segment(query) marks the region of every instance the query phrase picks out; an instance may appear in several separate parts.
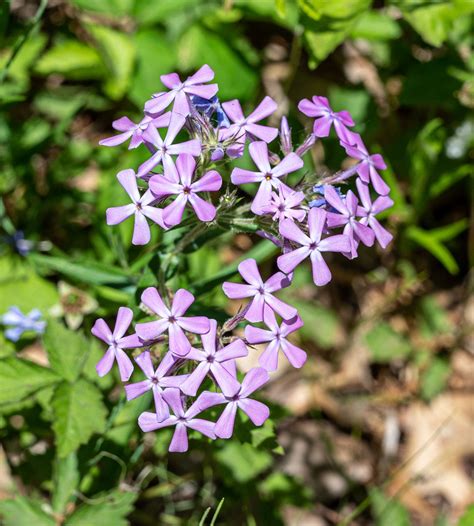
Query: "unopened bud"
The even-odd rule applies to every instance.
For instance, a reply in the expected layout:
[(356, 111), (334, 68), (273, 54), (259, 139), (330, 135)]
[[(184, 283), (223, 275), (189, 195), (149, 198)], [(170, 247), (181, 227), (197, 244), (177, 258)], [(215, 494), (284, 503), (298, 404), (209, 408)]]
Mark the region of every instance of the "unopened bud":
[(281, 120), (280, 131), (280, 139), (281, 149), (285, 156), (292, 152), (293, 148), (292, 144), (291, 131), (287, 119), (284, 115)]
[(316, 137), (314, 134), (310, 134), (301, 145), (297, 148), (296, 153), (297, 155), (301, 157), (303, 155), (314, 145), (316, 141)]

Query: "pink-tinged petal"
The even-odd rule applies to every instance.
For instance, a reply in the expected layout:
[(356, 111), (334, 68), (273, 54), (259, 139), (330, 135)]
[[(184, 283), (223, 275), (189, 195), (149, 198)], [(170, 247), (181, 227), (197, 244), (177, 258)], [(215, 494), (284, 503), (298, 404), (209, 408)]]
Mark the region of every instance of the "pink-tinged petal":
[(185, 194), (181, 194), (163, 210), (163, 219), (166, 225), (169, 227), (175, 226), (181, 222), (184, 211), (188, 198)]
[[(330, 282), (332, 278), (332, 275), (330, 271), (328, 266), (321, 255), (319, 251), (316, 250), (311, 253), (312, 270), (313, 278), (314, 283), (318, 286), (323, 286)], [(347, 251), (348, 253), (350, 249), (350, 245)]]
[(172, 103), (176, 96), (176, 92), (173, 91), (169, 92), (164, 92), (159, 94), (155, 97), (151, 99), (146, 102), (144, 108), (145, 112), (154, 115), (158, 114), (162, 112)]
[(185, 414), (180, 389), (170, 388), (163, 391), (162, 395), (167, 404), (170, 406), (174, 413), (178, 418), (184, 417)]
[(191, 408), (196, 408), (196, 414), (204, 411), (211, 407), (219, 404), (226, 403), (226, 397), (221, 393), (217, 393), (208, 391), (204, 391), (190, 408), (187, 413), (189, 415), (191, 411)]
[(168, 308), (163, 301), (157, 289), (153, 287), (149, 287), (144, 290), (141, 296), (141, 300), (145, 305), (147, 307), (159, 316), (164, 318), (168, 318), (171, 314), (170, 310)]
[(149, 380), (145, 380), (140, 382), (125, 385), (125, 389), (127, 400), (129, 401), (141, 396), (147, 392), (152, 389), (152, 385)]
[(222, 365), (232, 376), (237, 377), (237, 373), (236, 362), (235, 360), (228, 360), (230, 361), (222, 362)]
[(118, 347), (123, 348), (121, 349), (139, 348), (143, 346), (143, 344), (139, 338), (137, 334), (133, 334), (126, 336), (122, 337), (117, 341)]
[(265, 118), (274, 113), (277, 108), (277, 104), (270, 96), (265, 96), (264, 98), (253, 112), (247, 117), (247, 121), (253, 123), (257, 122)]
[(213, 319), (208, 319), (209, 325), (209, 330), (204, 334), (201, 337), (203, 347), (206, 352), (207, 353), (203, 353), (204, 357), (203, 359), (207, 359), (207, 355), (214, 355), (216, 351), (217, 337), (217, 321)]
[(272, 293), (281, 289), (287, 287), (292, 283), (288, 276), (281, 272), (277, 272), (270, 277), (265, 283), (265, 291)]
[(337, 115), (338, 119), (345, 125), (350, 127), (355, 125), (353, 124), (355, 124), (350, 113), (348, 111), (344, 110), (337, 113)]
[(191, 348), (191, 345), (184, 332), (182, 328), (176, 323), (171, 323), (168, 330), (169, 338), (169, 348), (171, 352), (178, 356), (186, 356), (189, 352)]
[(278, 366), (278, 356), (280, 344), (277, 340), (272, 340), (269, 344), (259, 357), (258, 364), (266, 370), (270, 372), (277, 370)]
[(165, 224), (163, 218), (163, 211), (162, 209), (150, 206), (142, 207), (142, 211), (143, 215), (151, 220), (162, 228), (166, 230), (168, 228)]
[(162, 152), (163, 151), (159, 150), (153, 154), (152, 157), (140, 165), (137, 173), (137, 177), (142, 177), (146, 175), (154, 169), (157, 165), (161, 163), (162, 159)]
[(363, 181), (367, 184), (370, 182), (370, 165), (365, 161), (361, 161), (357, 166), (357, 172), (362, 180)]
[(187, 427), (197, 431), (202, 434), (212, 439), (216, 438), (215, 431), (214, 433), (215, 423), (202, 419), (191, 419), (186, 422)]
[(269, 306), (278, 314), (285, 320), (290, 320), (297, 316), (298, 312), (297, 309), (289, 305), (278, 298), (270, 294), (271, 295), (265, 295), (265, 303)]
[(255, 196), (251, 206), (251, 211), (256, 214), (260, 214), (262, 209), (270, 204), (271, 202), (272, 185), (270, 181), (264, 179), (261, 183)]
[(135, 361), (147, 377), (148, 378), (152, 378), (155, 373), (152, 361), (150, 351), (145, 351), (135, 358)]
[(177, 421), (176, 417), (172, 416), (160, 422), (157, 420), (157, 416), (155, 413), (147, 412), (143, 412), (138, 419), (138, 424), (142, 431), (147, 432), (153, 431), (159, 429), (170, 426), (175, 425)]
[(359, 222), (353, 222), (353, 228), (355, 233), (358, 239), (366, 246), (371, 247), (374, 243), (375, 236), (373, 231), (367, 226)]
[(174, 140), (183, 127), (185, 122), (185, 116), (173, 112), (170, 118), (170, 122), (164, 143), (168, 146), (172, 144)]
[(380, 195), (386, 195), (390, 192), (390, 188), (381, 177), (373, 166), (370, 166), (370, 178), (373, 186), (376, 192)]
[(181, 153), (178, 157), (176, 161), (176, 167), (178, 171), (181, 183), (186, 186), (190, 186), (196, 165), (194, 158), (190, 155), (185, 153)]
[(248, 352), (247, 347), (241, 339), (237, 339), (221, 349), (217, 352), (215, 360), (220, 363), (242, 357), (247, 356)]
[(280, 177), (287, 174), (291, 173), (299, 169), (303, 166), (304, 162), (299, 156), (294, 153), (289, 153), (285, 158), (281, 160), (281, 162), (272, 169), (272, 174), (276, 177)]
[(157, 128), (161, 128), (168, 127), (170, 122), (171, 114), (172, 112), (169, 111), (165, 113), (156, 117), (151, 120), (151, 125), (152, 125)]
[(247, 184), (250, 183), (259, 182), (263, 180), (263, 174), (259, 172), (254, 172), (247, 170), (239, 168), (234, 168), (231, 175), (231, 182), (235, 185)]
[(214, 205), (203, 199), (196, 194), (192, 193), (189, 196), (189, 202), (196, 214), (200, 221), (207, 222), (214, 220), (216, 216), (216, 209)]
[(377, 214), (393, 206), (394, 203), (392, 199), (386, 196), (379, 196), (374, 202), (372, 206), (372, 212), (373, 214)]
[(113, 333), (113, 336), (116, 341), (120, 339), (125, 333), (128, 329), (133, 319), (133, 312), (130, 308), (124, 307), (120, 307), (118, 311), (115, 326)]
[(281, 335), (284, 337), (294, 332), (304, 326), (304, 323), (302, 319), (298, 316), (294, 319), (289, 321), (283, 321), (283, 322), (280, 329), (281, 329)]
[(90, 332), (96, 337), (109, 344), (112, 342), (113, 337), (112, 332), (106, 323), (104, 319), (101, 318), (96, 320)]
[(382, 170), (387, 168), (386, 164), (383, 158), (380, 154), (375, 154), (370, 157), (375, 168), (379, 169), (383, 169)]
[(327, 221), (327, 227), (330, 228), (335, 228), (343, 226), (349, 223), (351, 218), (347, 215), (343, 215), (338, 213), (328, 212), (327, 213), (326, 219)]
[(245, 119), (242, 110), (240, 103), (237, 99), (222, 103), (222, 106), (226, 114), (232, 122), (236, 123), (241, 122)]
[(337, 235), (331, 236), (320, 241), (318, 245), (318, 251), (323, 252), (338, 252), (343, 253), (351, 251), (351, 243), (348, 235), (341, 235)]
[(232, 436), (234, 427), (236, 413), (238, 407), (236, 402), (229, 402), (221, 415), (215, 425), (214, 431), (217, 437), (224, 439), (228, 439)]
[[(200, 349), (192, 348), (191, 349), (187, 355), (186, 354), (186, 359), (188, 360), (201, 361), (207, 360), (207, 358), (208, 354), (204, 351)], [(207, 337), (209, 333), (207, 333), (204, 335), (202, 335)]]
[[(181, 374), (183, 375), (171, 376), (166, 376), (160, 379), (160, 386), (164, 388), (179, 388), (186, 381), (190, 374)], [(175, 356), (176, 362), (181, 359)], [(170, 351), (168, 354), (172, 354)], [(187, 355), (186, 358), (187, 360)]]
[(346, 143), (351, 141), (351, 136), (352, 132), (341, 122), (336, 119), (332, 122), (334, 123), (334, 128), (337, 135), (340, 140), (346, 142)]
[(144, 141), (141, 133), (138, 131), (131, 136), (131, 140), (128, 147), (129, 150), (134, 149), (141, 145)]
[(176, 95), (174, 102), (172, 113), (174, 114), (178, 114), (185, 117), (190, 114), (190, 105), (188, 96), (184, 89), (179, 91)]
[(160, 76), (160, 79), (163, 84), (169, 89), (173, 89), (177, 88), (181, 85), (181, 81), (179, 75), (176, 73), (168, 73), (170, 74), (165, 74)]
[(279, 231), (282, 236), (287, 239), (293, 241), (302, 245), (311, 245), (311, 239), (305, 234), (302, 231), (291, 219), (286, 219), (280, 222)]
[(264, 314), (263, 321), (265, 325), (269, 328), (270, 328), (272, 333), (275, 334), (280, 331), (279, 330), (279, 326), (274, 312), (270, 307), (266, 307), (264, 310)]
[(215, 73), (209, 65), (205, 64), (197, 71), (193, 75), (188, 77), (185, 82), (185, 86), (200, 84), (208, 82), (214, 79)]
[(182, 193), (182, 186), (174, 182), (161, 174), (157, 174), (152, 176), (149, 181), (149, 187), (155, 196), (160, 197), (164, 197), (169, 195), (178, 194)]
[(118, 364), (120, 375), (122, 382), (128, 381), (133, 372), (134, 367), (132, 362), (126, 353), (122, 349), (118, 348), (115, 351), (117, 364)]
[(222, 286), (224, 292), (228, 298), (233, 299), (238, 299), (250, 297), (255, 295), (256, 291), (254, 286), (229, 282), (224, 282)]
[(264, 296), (262, 294), (254, 295), (253, 299), (245, 315), (245, 319), (253, 323), (257, 323), (263, 321), (264, 310), (265, 304)]
[(264, 404), (256, 400), (247, 399), (243, 399), (238, 401), (238, 405), (240, 409), (244, 411), (253, 423), (253, 424), (257, 426), (261, 426), (268, 418), (270, 414), (269, 408)]
[(104, 146), (113, 147), (121, 144), (125, 142), (132, 136), (133, 132), (133, 130), (132, 130), (104, 139), (103, 139), (99, 141), (99, 145)]
[(256, 124), (250, 123), (245, 125), (246, 132), (260, 140), (269, 143), (275, 139), (278, 134), (278, 129), (272, 127)]
[(140, 199), (140, 195), (137, 184), (137, 180), (134, 171), (131, 169), (121, 170), (117, 175), (117, 178), (122, 187), (123, 187), (134, 203)]
[(324, 196), (327, 202), (341, 214), (347, 215), (347, 208), (339, 195), (333, 186), (329, 185), (325, 185)]
[(310, 237), (313, 242), (319, 242), (321, 238), (322, 233), (325, 226), (327, 214), (325, 210), (318, 208), (313, 208), (309, 211), (308, 218), (308, 226), (310, 234)]
[(350, 190), (349, 190), (346, 195), (345, 202), (347, 209), (352, 216), (355, 216), (357, 211), (358, 205), (358, 200), (354, 193)]
[(188, 94), (196, 95), (207, 100), (212, 99), (216, 94), (218, 90), (218, 84), (210, 84), (208, 85), (198, 86), (194, 86), (184, 87), (184, 91)]
[(211, 170), (198, 180), (192, 183), (191, 187), (194, 192), (211, 191), (217, 191), (221, 188), (222, 184), (222, 179), (218, 172)]
[(153, 392), (156, 414), (156, 418), (158, 422), (162, 422), (170, 417), (169, 409), (168, 405), (163, 398), (162, 392), (154, 388)]
[(240, 398), (246, 398), (252, 394), (252, 393), (261, 388), (264, 384), (268, 382), (269, 378), (268, 372), (264, 368), (258, 367), (260, 368), (254, 368), (249, 371), (244, 378), (242, 382), (242, 386), (240, 392)]
[(313, 126), (313, 133), (316, 137), (320, 137), (324, 138), (329, 136), (330, 131), (333, 120), (327, 116), (322, 117), (318, 118), (314, 121)]
[(177, 361), (177, 359), (171, 352), (167, 352), (163, 357), (159, 364), (157, 369), (156, 370), (156, 377), (161, 378), (168, 373), (169, 373), (170, 369), (174, 366)]
[(169, 323), (167, 319), (161, 319), (155, 321), (143, 323), (138, 323), (135, 328), (140, 338), (144, 341), (150, 341), (154, 340), (168, 329)]
[(199, 364), (183, 383), (180, 386), (180, 390), (185, 394), (189, 396), (195, 396), (204, 379), (209, 371), (210, 367), (210, 362), (204, 361)]
[(375, 217), (370, 217), (369, 224), (373, 231), (378, 242), (384, 250), (392, 240), (394, 236), (390, 232), (383, 227)]
[(132, 245), (143, 245), (147, 244), (150, 240), (151, 236), (150, 229), (147, 221), (144, 215), (140, 212), (135, 212), (135, 220), (133, 233), (132, 240)]
[(136, 207), (133, 203), (128, 205), (108, 208), (106, 211), (106, 219), (107, 225), (111, 226), (116, 225), (122, 222), (130, 217), (136, 212)]
[(301, 349), (290, 342), (282, 338), (281, 344), (281, 348), (286, 357), (291, 365), (296, 368), (301, 368), (307, 360), (307, 356), (306, 352)]
[(163, 167), (163, 173), (167, 179), (174, 183), (180, 183), (179, 176), (178, 172), (172, 157), (168, 147), (168, 149), (163, 155), (162, 161)]
[(238, 266), (238, 270), (240, 274), (246, 282), (257, 287), (263, 286), (263, 282), (258, 267), (256, 260), (252, 258), (248, 258), (240, 263)]
[(219, 386), (223, 393), (227, 397), (232, 397), (238, 392), (240, 388), (240, 384), (235, 377), (230, 374), (220, 363), (216, 362), (211, 364), (210, 370), (214, 377), (216, 382)]
[(209, 319), (204, 316), (194, 316), (192, 317), (179, 317), (177, 320), (178, 325), (183, 329), (189, 332), (196, 334), (206, 334), (209, 330)]
[(249, 148), (249, 152), (251, 157), (258, 168), (263, 174), (271, 172), (271, 168), (269, 160), (268, 147), (266, 143), (262, 141), (257, 141), (250, 144)]
[(171, 308), (171, 313), (174, 317), (178, 317), (183, 316), (195, 300), (194, 296), (190, 292), (185, 289), (179, 289), (175, 294), (173, 300)]
[(96, 366), (96, 370), (99, 377), (102, 377), (109, 373), (113, 365), (115, 357), (114, 347), (109, 347), (101, 359)]
[(188, 440), (187, 431), (186, 427), (184, 423), (178, 422), (176, 425), (175, 429), (168, 451), (171, 452), (186, 452), (188, 449)]
[(277, 264), (279, 269), (287, 274), (291, 272), (303, 261), (310, 255), (311, 251), (308, 246), (304, 246), (295, 250), (279, 256), (277, 260)]
[(115, 130), (123, 132), (129, 131), (134, 129), (136, 125), (128, 117), (124, 116), (112, 122), (112, 126)]
[(314, 103), (307, 99), (304, 99), (299, 102), (298, 106), (298, 110), (305, 115), (309, 117), (315, 117), (321, 115), (321, 109), (317, 107)]
[(367, 210), (371, 209), (372, 204), (370, 196), (370, 191), (368, 185), (364, 183), (361, 179), (357, 178), (356, 180), (356, 184), (358, 191), (359, 197), (362, 203), (363, 207)]

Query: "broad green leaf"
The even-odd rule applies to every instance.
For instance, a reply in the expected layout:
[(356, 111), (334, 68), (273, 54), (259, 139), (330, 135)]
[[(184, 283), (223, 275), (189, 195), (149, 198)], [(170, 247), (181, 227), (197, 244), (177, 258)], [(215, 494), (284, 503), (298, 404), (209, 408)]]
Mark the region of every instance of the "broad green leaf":
[(64, 526), (127, 526), (129, 523), (126, 518), (133, 509), (133, 504), (137, 498), (137, 494), (131, 492), (123, 493), (115, 491), (110, 494), (95, 498), (93, 502), (79, 506), (75, 512), (65, 521)]
[(272, 455), (266, 451), (254, 448), (251, 444), (238, 442), (234, 440), (226, 443), (223, 448), (216, 453), (216, 457), (221, 465), (230, 471), (234, 480), (239, 483), (246, 483), (254, 480), (257, 476), (268, 468), (272, 463)]
[[(161, 0), (157, 2), (148, 2), (140, 0), (135, 2), (135, 6), (133, 12), (135, 17), (142, 26), (153, 25), (157, 22), (164, 22), (175, 13), (180, 13), (187, 12), (196, 7), (196, 0)], [(220, 2), (217, 0), (214, 2), (216, 8), (219, 7)]]
[(8, 357), (0, 361), (0, 404), (6, 403), (17, 402), (43, 388), (54, 384), (60, 381), (60, 377), (54, 372), (46, 368), (26, 360), (14, 357)]
[(432, 337), (437, 334), (441, 334), (449, 332), (453, 329), (453, 324), (448, 315), (448, 311), (440, 305), (435, 296), (431, 295), (425, 295), (420, 302), (420, 308), (421, 318), (419, 323), (420, 329), (424, 336), (428, 337)]
[(103, 403), (100, 391), (88, 381), (82, 379), (74, 384), (64, 383), (58, 386), (53, 396), (52, 405), (55, 416), (53, 427), (56, 437), (56, 443), (59, 457), (65, 457), (89, 440), (94, 433), (102, 433), (105, 429), (105, 422), (107, 411)]
[(16, 496), (15, 499), (0, 500), (0, 518), (3, 526), (56, 526), (58, 522), (44, 511), (40, 501), (21, 496)]
[(370, 352), (373, 362), (387, 363), (393, 360), (406, 358), (411, 352), (411, 346), (407, 339), (394, 330), (387, 322), (380, 322), (367, 332), (365, 336), (366, 343)]
[(387, 498), (378, 488), (374, 488), (369, 492), (372, 511), (375, 518), (375, 526), (410, 526), (411, 522), (408, 512), (404, 506), (394, 498)]
[(313, 19), (318, 20), (322, 17), (326, 17), (346, 19), (357, 15), (370, 6), (372, 0), (298, 0), (298, 4), (305, 14)]
[(401, 33), (401, 29), (397, 21), (388, 15), (380, 11), (365, 11), (357, 20), (349, 35), (353, 38), (360, 38), (379, 41), (382, 40), (388, 40), (400, 38)]
[(63, 458), (56, 458), (53, 469), (53, 490), (52, 503), (53, 511), (60, 514), (64, 513), (67, 505), (77, 488), (78, 487), (79, 479), (78, 460), (75, 452), (74, 452)]
[(305, 324), (300, 330), (301, 335), (305, 338), (314, 341), (320, 347), (326, 349), (332, 348), (340, 342), (343, 332), (343, 328), (337, 314), (333, 311), (316, 303), (299, 300), (292, 297), (289, 302), (298, 309), (299, 313)]
[(88, 342), (82, 333), (70, 331), (61, 323), (55, 320), (49, 320), (44, 336), (43, 341), (52, 369), (54, 370), (65, 379), (72, 382), (76, 380), (85, 364), (89, 353), (89, 347)]
[(112, 17), (125, 15), (130, 13), (135, 3), (135, 0), (69, 0), (79, 8), (92, 11), (100, 12)]
[(441, 358), (434, 358), (433, 360), (426, 370), (422, 373), (420, 387), (421, 391), (421, 395), (424, 400), (429, 401), (433, 399), (437, 395), (443, 391), (446, 386), (450, 371), (450, 366), (448, 362)]
[(67, 40), (57, 44), (42, 55), (36, 65), (35, 70), (37, 74), (46, 75), (57, 73), (63, 75), (67, 78), (79, 80), (84, 79), (98, 79), (103, 77), (105, 73), (105, 68), (98, 52), (93, 48), (85, 44), (75, 40)]
[(87, 29), (92, 35), (97, 44), (98, 50), (103, 60), (107, 67), (108, 71), (104, 85), (104, 91), (112, 99), (117, 100), (123, 97), (131, 84), (136, 52), (135, 46), (130, 36), (107, 27), (95, 25), (87, 25)]
[(474, 504), (470, 504), (465, 512), (459, 520), (457, 526), (472, 526), (474, 523)]
[(332, 108), (336, 111), (346, 110), (350, 112), (355, 122), (362, 123), (367, 120), (367, 113), (370, 100), (369, 94), (364, 90), (359, 90), (347, 89), (336, 87), (332, 87), (329, 91), (329, 100)]
[(310, 52), (310, 59), (309, 64), (312, 69), (316, 68), (319, 63), (326, 59), (329, 54), (344, 41), (346, 35), (346, 31), (337, 31), (315, 32), (306, 30), (304, 34), (304, 38), (307, 46)]
[[(8, 77), (20, 82), (24, 82), (28, 80), (29, 76), (29, 70), (36, 60), (38, 56), (44, 48), (47, 42), (47, 36), (41, 33), (37, 33), (30, 36), (21, 48), (10, 65), (8, 71)], [(7, 59), (7, 53), (0, 60), (0, 69), (3, 68)]]

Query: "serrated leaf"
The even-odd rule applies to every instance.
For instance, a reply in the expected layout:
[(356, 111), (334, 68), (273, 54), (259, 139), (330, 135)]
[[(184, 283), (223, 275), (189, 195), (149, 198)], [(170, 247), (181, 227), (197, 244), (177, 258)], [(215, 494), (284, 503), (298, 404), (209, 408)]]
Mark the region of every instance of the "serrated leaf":
[(126, 526), (130, 523), (126, 519), (127, 515), (133, 510), (133, 504), (137, 497), (136, 493), (121, 493), (116, 491), (102, 498), (96, 498), (96, 504), (82, 504), (66, 521), (64, 526), (90, 526), (94, 525), (107, 526)]
[(26, 360), (14, 357), (9, 357), (0, 361), (0, 404), (7, 403), (17, 402), (43, 388), (54, 384), (60, 381), (60, 377), (54, 372), (46, 368)]
[(398, 333), (386, 322), (380, 322), (368, 332), (366, 333), (365, 338), (368, 347), (373, 361), (383, 363), (389, 362), (393, 360), (407, 357), (411, 351), (411, 346), (407, 339)]
[(43, 341), (52, 369), (54, 370), (65, 379), (72, 382), (77, 379), (88, 357), (88, 343), (85, 337), (80, 333), (69, 330), (61, 323), (55, 320), (49, 320), (43, 339)]
[(86, 443), (94, 433), (102, 433), (105, 429), (105, 423), (107, 411), (103, 403), (100, 391), (91, 383), (85, 380), (80, 380), (74, 384), (64, 383), (58, 386), (53, 396), (52, 403), (55, 419), (53, 426), (56, 437), (56, 443), (59, 457), (65, 457), (75, 450), (81, 445)]
[(0, 516), (3, 526), (56, 526), (56, 520), (45, 512), (42, 508), (40, 502), (38, 501), (21, 496), (18, 496), (14, 499), (9, 499), (0, 501)]
[(55, 513), (63, 513), (69, 501), (77, 488), (79, 481), (78, 463), (76, 453), (74, 452), (63, 458), (59, 458), (55, 459), (53, 471), (53, 487), (52, 506)]

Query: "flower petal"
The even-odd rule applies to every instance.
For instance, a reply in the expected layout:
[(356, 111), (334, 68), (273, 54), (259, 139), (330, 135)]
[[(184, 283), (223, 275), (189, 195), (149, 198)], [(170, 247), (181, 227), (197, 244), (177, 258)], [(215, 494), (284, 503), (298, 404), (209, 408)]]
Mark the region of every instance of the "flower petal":
[(271, 170), (271, 168), (269, 160), (268, 147), (266, 143), (262, 141), (257, 141), (250, 144), (249, 148), (249, 152), (251, 157), (261, 173), (269, 173)]
[(231, 397), (237, 393), (240, 388), (240, 384), (235, 377), (230, 374), (219, 362), (213, 362), (210, 367), (210, 370), (214, 377), (216, 382), (219, 386), (223, 393), (227, 397)]
[(136, 357), (135, 356), (135, 361), (147, 377), (148, 378), (152, 378), (155, 373), (152, 361), (150, 351), (145, 351)]
[(102, 377), (109, 373), (113, 365), (115, 357), (114, 347), (109, 347), (101, 359), (96, 366), (96, 370), (99, 377)]
[(172, 316), (177, 317), (183, 316), (195, 300), (194, 296), (190, 292), (185, 289), (180, 289), (175, 293), (170, 311)]
[(256, 400), (248, 399), (238, 400), (238, 407), (243, 410), (254, 424), (257, 426), (261, 426), (268, 418), (270, 414), (269, 408), (264, 404)]
[(210, 363), (206, 361), (202, 361), (198, 365), (188, 377), (180, 386), (180, 390), (185, 394), (189, 396), (195, 396), (204, 379), (209, 371), (210, 367)]
[(232, 436), (234, 427), (236, 413), (238, 407), (236, 402), (229, 402), (221, 415), (215, 425), (214, 431), (217, 437), (224, 439), (228, 439)]
[(170, 351), (176, 355), (181, 356), (186, 356), (191, 349), (191, 345), (184, 332), (182, 328), (176, 323), (171, 323), (168, 330), (169, 338), (169, 347)]
[[(112, 332), (106, 323), (104, 319), (101, 318), (96, 320), (90, 332), (96, 337), (107, 343), (111, 343), (112, 339)], [(4, 317), (3, 323), (6, 323)]]
[(268, 372), (264, 369), (260, 367), (252, 369), (247, 373), (242, 382), (242, 386), (240, 392), (240, 399), (246, 398), (255, 391), (262, 387), (269, 379)]
[(168, 449), (169, 452), (186, 452), (188, 449), (188, 439), (186, 425), (185, 427), (184, 423), (178, 422), (175, 427), (175, 431)]

